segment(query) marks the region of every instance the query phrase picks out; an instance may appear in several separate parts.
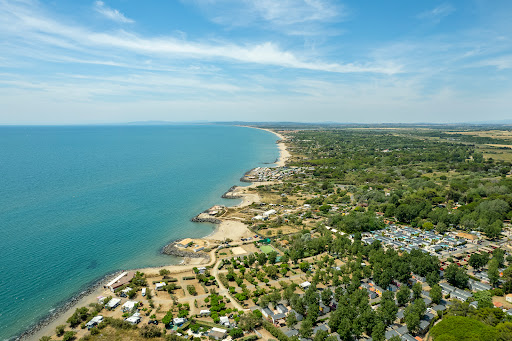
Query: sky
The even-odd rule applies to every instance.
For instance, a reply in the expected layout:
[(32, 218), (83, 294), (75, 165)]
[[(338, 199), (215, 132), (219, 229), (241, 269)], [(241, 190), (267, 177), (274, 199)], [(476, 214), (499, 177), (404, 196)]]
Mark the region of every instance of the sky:
[(270, 121), (364, 123), (408, 123), (425, 122), (442, 123), (511, 120), (512, 115), (512, 0), (413, 1), (409, 0), (380, 1), (288, 0), (110, 0), (98, 1), (76, 0), (0, 0), (0, 124), (89, 124), (143, 121)]

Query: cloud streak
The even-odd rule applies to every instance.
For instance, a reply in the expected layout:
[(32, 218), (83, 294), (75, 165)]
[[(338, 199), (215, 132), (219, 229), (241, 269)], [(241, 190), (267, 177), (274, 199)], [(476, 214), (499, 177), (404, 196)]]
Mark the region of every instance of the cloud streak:
[(260, 27), (275, 30), (288, 35), (314, 36), (319, 35), (333, 35), (332, 29), (326, 29), (327, 24), (343, 21), (347, 16), (347, 11), (340, 3), (329, 0), (247, 0), (185, 0), (185, 2), (194, 4), (200, 8), (212, 22), (228, 27), (248, 27), (256, 25)]
[(436, 23), (440, 22), (441, 19), (451, 14), (455, 11), (455, 9), (451, 4), (445, 3), (444, 3), (430, 10), (425, 11), (419, 14), (418, 17), (420, 19), (428, 20), (432, 21)]
[[(127, 51), (166, 61), (190, 59), (217, 61), (229, 61), (246, 64), (254, 64), (296, 69), (300, 69), (338, 73), (371, 73), (394, 74), (400, 72), (400, 66), (390, 62), (380, 63), (347, 63), (327, 62), (310, 58), (306, 59), (300, 57), (294, 52), (281, 49), (276, 43), (272, 42), (237, 44), (218, 40), (213, 42), (203, 41), (189, 41), (172, 37), (147, 37), (123, 30), (107, 32), (97, 32), (81, 26), (66, 24), (50, 18), (32, 9), (28, 6), (13, 5), (4, 0), (0, 4), (0, 26), (6, 35), (13, 34), (19, 38), (32, 39), (32, 44), (41, 44), (50, 47), (68, 48), (72, 50), (81, 50), (102, 55), (114, 54), (120, 54)], [(9, 27), (16, 27), (16, 32), (9, 31)]]
[(103, 1), (95, 1), (94, 6), (94, 10), (105, 17), (113, 21), (120, 23), (134, 23), (134, 20), (127, 18), (124, 14), (120, 12), (116, 9), (108, 8)]

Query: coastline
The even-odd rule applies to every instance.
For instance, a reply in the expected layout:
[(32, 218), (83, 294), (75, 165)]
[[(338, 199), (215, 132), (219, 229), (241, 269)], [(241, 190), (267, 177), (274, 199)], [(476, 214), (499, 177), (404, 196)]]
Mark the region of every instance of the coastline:
[[(111, 273), (104, 276), (99, 280), (92, 283), (84, 290), (74, 296), (44, 317), (32, 327), (13, 339), (17, 340), (38, 341), (41, 337), (46, 336), (54, 335), (55, 329), (58, 325), (65, 324), (67, 319), (71, 316), (74, 309), (97, 302), (97, 297), (111, 295), (110, 291), (103, 287), (106, 282), (121, 271), (115, 271), (114, 274)], [(229, 219), (219, 219), (220, 223), (216, 225), (215, 229), (208, 235), (197, 239), (203, 240), (210, 245), (218, 244), (227, 239), (235, 240), (253, 235), (246, 225), (240, 221)], [(205, 257), (198, 257), (194, 258), (186, 257), (182, 257), (182, 261), (178, 264), (173, 264), (155, 267), (150, 267), (135, 269), (124, 269), (150, 273), (157, 272), (162, 269), (167, 269), (172, 274), (186, 272), (199, 265), (207, 267), (215, 264), (216, 260), (215, 254), (216, 248), (213, 248), (209, 253), (209, 259)], [(260, 182), (254, 182), (247, 186), (234, 186), (230, 189), (239, 197), (232, 197), (243, 201), (238, 204), (227, 207), (234, 208), (238, 208), (245, 207), (260, 201), (259, 195), (255, 193), (248, 193), (247, 190), (263, 184)], [(286, 139), (280, 134), (268, 129), (246, 126), (242, 126), (248, 128), (264, 130), (273, 134), (281, 139), (276, 141), (279, 151), (279, 157), (275, 163), (275, 167), (283, 167), (291, 155), (288, 151), (286, 146), (282, 141)], [(274, 182), (265, 182), (265, 184), (270, 184)]]
[(280, 154), (279, 158), (278, 159), (275, 163), (276, 167), (284, 167), (286, 163), (286, 162), (291, 156), (291, 155), (287, 149), (287, 148), (283, 141), (285, 141), (286, 140), (283, 135), (269, 129), (242, 125), (239, 125), (239, 127), (244, 127), (248, 128), (257, 129), (269, 132), (277, 136), (280, 140), (276, 141)]

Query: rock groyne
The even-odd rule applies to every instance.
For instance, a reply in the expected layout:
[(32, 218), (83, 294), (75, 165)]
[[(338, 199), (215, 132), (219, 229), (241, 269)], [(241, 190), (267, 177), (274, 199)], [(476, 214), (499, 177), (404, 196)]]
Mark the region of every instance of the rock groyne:
[(255, 180), (251, 180), (247, 178), (254, 169), (257, 169), (255, 168), (254, 168), (250, 170), (245, 173), (244, 174), (240, 179), (241, 182), (246, 182), (251, 183)]
[(162, 248), (161, 253), (163, 254), (175, 256), (179, 257), (198, 258), (206, 258), (210, 261), (210, 256), (207, 254), (203, 252), (190, 252), (176, 246), (176, 243), (180, 241), (181, 240), (177, 240), (175, 241), (170, 243)]
[(194, 222), (208, 223), (219, 224), (221, 223), (221, 220), (208, 214), (203, 212), (195, 217), (192, 218), (191, 221)]
[(239, 193), (235, 193), (235, 191), (238, 186), (234, 185), (226, 192), (221, 196), (222, 198), (231, 199), (238, 199), (243, 197), (244, 196)]

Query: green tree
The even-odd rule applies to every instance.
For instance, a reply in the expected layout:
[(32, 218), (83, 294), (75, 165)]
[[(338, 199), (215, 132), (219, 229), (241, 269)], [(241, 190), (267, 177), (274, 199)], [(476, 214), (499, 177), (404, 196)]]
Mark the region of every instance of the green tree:
[(432, 222), (425, 222), (424, 224), (423, 222), (422, 228), (426, 230), (431, 230), (435, 227), (434, 226)]
[(327, 288), (321, 292), (321, 296), (322, 302), (326, 305), (328, 305), (330, 302), (333, 294), (331, 290), (328, 288)]
[(488, 268), (488, 275), (491, 285), (496, 286), (498, 283), (500, 278), (498, 266), (499, 262), (498, 260), (493, 258), (490, 262)]
[(137, 290), (134, 288), (135, 289), (131, 289), (128, 293), (128, 297), (131, 299), (135, 298), (137, 294)]
[(160, 269), (159, 272), (160, 275), (163, 276), (170, 274), (170, 270), (166, 269)]
[(386, 327), (383, 322), (379, 321), (374, 327), (371, 335), (373, 340), (376, 341), (385, 341), (385, 331)]
[(302, 323), (299, 331), (300, 335), (301, 335), (306, 338), (308, 338), (312, 335), (313, 331), (313, 322), (308, 318), (306, 318)]
[[(173, 319), (173, 314), (172, 310), (169, 310), (166, 314), (162, 319), (161, 322), (166, 326), (170, 324)], [(213, 304), (212, 307), (213, 309)]]
[(267, 257), (265, 253), (261, 252), (263, 253), (256, 253), (256, 257), (258, 261), (258, 262), (261, 266), (265, 265), (267, 261)]
[(232, 338), (239, 338), (243, 336), (243, 333), (242, 329), (238, 328), (232, 328), (234, 329), (230, 329), (229, 334)]
[(422, 291), (422, 287), (421, 283), (417, 282), (412, 286), (413, 298), (414, 300), (417, 299), (421, 298)]
[(474, 298), (478, 303), (478, 307), (479, 309), (486, 308), (493, 308), (492, 297), (491, 293), (488, 291), (479, 291), (474, 294)]
[(495, 239), (500, 236), (503, 227), (503, 223), (501, 220), (497, 220), (494, 222), (484, 227), (484, 232), (486, 236), (490, 239)]
[(512, 292), (512, 266), (509, 266), (503, 271), (503, 275), (502, 279), (503, 283), (503, 288), (506, 293)]
[(312, 340), (317, 341), (324, 341), (326, 340), (328, 336), (328, 332), (324, 330), (319, 330), (315, 335), (314, 339)]
[(64, 334), (65, 328), (67, 326), (63, 325), (58, 325), (56, 328), (56, 335), (60, 337), (61, 336)]
[(299, 263), (299, 267), (301, 271), (305, 272), (309, 269), (310, 265), (307, 261), (306, 261)]
[(414, 333), (418, 331), (420, 322), (422, 317), (426, 310), (425, 302), (421, 299), (417, 299), (405, 309), (404, 313), (404, 317), (408, 330)]
[(298, 322), (296, 316), (295, 312), (291, 311), (286, 318), (286, 324), (289, 328), (293, 328), (296, 324)]
[(259, 315), (253, 313), (257, 311), (260, 315), (262, 313), (258, 310), (255, 310), (255, 311), (251, 313), (245, 313), (240, 316), (240, 319), (238, 324), (241, 329), (247, 331), (252, 330), (260, 325), (262, 320), (262, 316), (257, 316)]
[(471, 255), (469, 261), (468, 260), (469, 265), (476, 269), (477, 270), (481, 268), (486, 265), (489, 259), (488, 256), (488, 254), (484, 253), (479, 253), (481, 254), (475, 253)]
[(404, 284), (404, 285), (401, 286), (397, 292), (396, 297), (399, 305), (402, 306), (406, 305), (409, 301), (410, 299), (411, 292), (408, 286)]
[(275, 279), (277, 278), (278, 270), (276, 267), (276, 266), (271, 265), (273, 266), (267, 266), (265, 270), (269, 278)]
[(384, 324), (389, 325), (396, 319), (396, 315), (398, 311), (398, 308), (394, 300), (394, 296), (393, 292), (389, 291), (382, 292), (383, 293), (379, 308), (378, 307), (377, 313), (378, 315), (384, 323)]
[(498, 340), (503, 341), (512, 341), (512, 322), (504, 322), (502, 323), (501, 323), (496, 326), (496, 330), (498, 333)]
[(505, 251), (504, 250), (500, 248), (497, 248), (493, 251), (492, 256), (493, 254), (493, 259), (496, 259), (498, 263), (498, 267), (503, 267), (505, 258), (504, 259), (505, 253)]
[(268, 262), (271, 264), (275, 264), (276, 262), (277, 256), (278, 256), (277, 252), (273, 251), (268, 254)]
[(452, 263), (445, 269), (444, 276), (450, 284), (451, 284), (459, 288), (463, 288), (467, 287), (467, 285), (469, 278), (464, 269), (463, 268), (459, 268), (456, 264)]
[(435, 304), (439, 304), (442, 298), (442, 288), (437, 284), (433, 286), (430, 291), (430, 297)]

